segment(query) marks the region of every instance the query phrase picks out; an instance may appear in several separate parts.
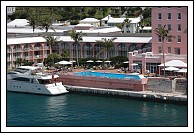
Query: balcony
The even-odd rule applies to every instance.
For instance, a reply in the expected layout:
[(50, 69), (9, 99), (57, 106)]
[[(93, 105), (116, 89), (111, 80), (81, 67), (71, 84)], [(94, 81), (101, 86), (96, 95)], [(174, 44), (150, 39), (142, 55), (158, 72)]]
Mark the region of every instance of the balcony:
[(34, 50), (39, 50), (41, 48), (37, 47), (34, 47)]
[(7, 53), (11, 53), (11, 50), (9, 49), (8, 48)]
[(24, 48), (24, 51), (30, 51), (32, 49), (28, 48)]
[(45, 46), (44, 49), (46, 50), (50, 49), (49, 46)]
[(41, 58), (43, 56), (41, 55), (34, 55), (35, 58)]
[(31, 59), (33, 57), (31, 56), (24, 56), (25, 59)]
[(16, 49), (15, 48), (14, 52), (22, 52), (22, 49), (20, 48)]

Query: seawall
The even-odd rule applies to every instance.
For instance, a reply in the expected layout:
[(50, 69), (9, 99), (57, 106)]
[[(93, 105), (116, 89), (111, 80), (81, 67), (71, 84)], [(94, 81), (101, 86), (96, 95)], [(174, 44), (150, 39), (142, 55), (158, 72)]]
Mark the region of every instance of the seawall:
[(183, 104), (187, 104), (187, 96), (185, 95), (181, 95), (177, 93), (159, 93), (148, 91), (128, 91), (111, 89), (95, 88), (91, 87), (75, 86), (65, 85), (68, 91), (73, 92), (79, 92), (95, 94), (110, 95), (114, 96), (118, 96), (130, 98), (143, 100), (156, 101), (165, 102), (174, 103)]

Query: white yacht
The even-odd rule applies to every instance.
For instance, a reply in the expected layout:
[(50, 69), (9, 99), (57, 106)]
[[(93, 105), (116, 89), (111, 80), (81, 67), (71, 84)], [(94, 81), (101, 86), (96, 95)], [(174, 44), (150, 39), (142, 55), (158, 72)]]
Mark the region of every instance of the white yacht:
[(68, 92), (64, 86), (63, 87), (62, 82), (57, 82), (57, 79), (59, 76), (55, 74), (44, 73), (40, 71), (40, 67), (28, 66), (21, 66), (16, 69), (12, 71), (8, 72), (7, 77), (7, 90), (10, 91), (20, 92), (31, 93), (41, 94), (52, 95), (57, 95), (61, 94), (66, 93)]

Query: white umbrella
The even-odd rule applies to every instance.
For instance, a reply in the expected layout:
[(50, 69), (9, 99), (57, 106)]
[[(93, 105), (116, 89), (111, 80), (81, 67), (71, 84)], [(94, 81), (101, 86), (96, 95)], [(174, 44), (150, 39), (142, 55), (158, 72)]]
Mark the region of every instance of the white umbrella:
[(61, 61), (54, 64), (58, 64), (63, 65), (69, 65), (73, 63), (66, 61)]
[[(133, 66), (137, 66), (139, 64), (134, 63), (130, 64)], [(136, 69), (135, 67), (134, 69)]]
[(105, 61), (103, 62), (109, 63), (112, 61)]
[[(175, 67), (169, 66), (171, 67), (166, 67), (165, 70), (168, 71), (176, 71), (181, 69)], [(161, 69), (164, 70), (164, 69), (165, 68)]]
[(187, 69), (179, 69), (181, 70), (177, 71), (178, 72), (187, 73)]
[(126, 62), (122, 62), (125, 63), (129, 63), (129, 61), (124, 61)]
[(85, 62), (91, 63), (94, 62), (93, 60), (89, 60)]
[(72, 63), (76, 62), (77, 61), (73, 60), (72, 61), (68, 61)]
[(97, 60), (96, 62), (101, 63), (102, 61), (101, 60)]
[(130, 64), (133, 66), (137, 66), (139, 64), (134, 63)]

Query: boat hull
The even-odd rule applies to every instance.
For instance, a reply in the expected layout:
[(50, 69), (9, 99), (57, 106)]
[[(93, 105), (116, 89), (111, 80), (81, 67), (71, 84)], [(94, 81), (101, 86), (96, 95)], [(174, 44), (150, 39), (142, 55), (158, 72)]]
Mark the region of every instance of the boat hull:
[(21, 92), (26, 93), (42, 94), (49, 95), (58, 95), (66, 93), (68, 93), (68, 92), (64, 86), (63, 86), (61, 82), (58, 83), (48, 84), (47, 85), (35, 83), (24, 82), (20, 82), (12, 80), (9, 80), (8, 78), (7, 83), (7, 91)]

